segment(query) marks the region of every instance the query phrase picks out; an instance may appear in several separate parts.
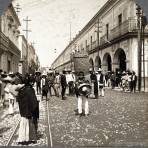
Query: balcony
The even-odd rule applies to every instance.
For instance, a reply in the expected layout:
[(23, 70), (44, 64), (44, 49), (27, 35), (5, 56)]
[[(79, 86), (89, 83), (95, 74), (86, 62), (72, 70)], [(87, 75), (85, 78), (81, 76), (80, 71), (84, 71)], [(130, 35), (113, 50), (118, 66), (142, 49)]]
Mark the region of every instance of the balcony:
[(112, 29), (109, 36), (109, 40), (112, 40), (127, 33), (133, 32), (137, 32), (137, 20), (135, 19), (130, 19), (123, 22), (123, 23), (116, 27)]
[(107, 42), (107, 38), (106, 34), (104, 35), (100, 38), (100, 45), (102, 45), (106, 43)]
[(97, 46), (97, 42), (95, 41), (94, 40), (87, 50), (88, 52), (94, 50)]
[(92, 43), (92, 50), (96, 48), (97, 46), (97, 42), (95, 41), (93, 42)]
[(88, 44), (86, 47), (86, 48), (87, 53), (90, 49), (90, 46)]
[(117, 26), (111, 30), (109, 34), (108, 38), (107, 40), (107, 36), (105, 33), (100, 39), (100, 45), (102, 45), (108, 42), (109, 41), (113, 40), (124, 35), (128, 33), (136, 33), (137, 31), (137, 20), (135, 19), (130, 19), (123, 22), (123, 23), (118, 26)]

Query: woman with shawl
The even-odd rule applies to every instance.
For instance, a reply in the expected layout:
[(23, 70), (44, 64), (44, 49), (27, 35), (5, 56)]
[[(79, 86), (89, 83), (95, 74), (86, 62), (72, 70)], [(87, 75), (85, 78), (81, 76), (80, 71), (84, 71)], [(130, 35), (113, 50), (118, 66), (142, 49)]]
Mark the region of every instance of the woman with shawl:
[(34, 115), (36, 115), (37, 102), (37, 98), (36, 97), (35, 92), (31, 84), (30, 83), (30, 79), (29, 75), (26, 75), (24, 79), (24, 87), (23, 87), (19, 90), (18, 97), (18, 102), (21, 118), (20, 124), (19, 131), (18, 143), (23, 144), (28, 144), (30, 142), (36, 142), (36, 136), (35, 125), (33, 123)]

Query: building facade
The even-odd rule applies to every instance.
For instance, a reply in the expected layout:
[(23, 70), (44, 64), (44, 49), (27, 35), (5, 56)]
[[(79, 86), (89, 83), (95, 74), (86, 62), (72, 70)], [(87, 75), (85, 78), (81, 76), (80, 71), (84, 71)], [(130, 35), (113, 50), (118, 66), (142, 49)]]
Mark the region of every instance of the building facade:
[(0, 69), (7, 72), (17, 72), (18, 70), (18, 66), (20, 58), (20, 51), (18, 45), (18, 37), (20, 32), (19, 31), (20, 22), (12, 4), (10, 4), (7, 9), (0, 17)]
[(19, 38), (19, 48), (21, 52), (21, 56), (19, 64), (19, 70), (18, 68), (19, 73), (22, 73), (20, 74), (25, 75), (25, 73), (29, 72), (28, 71), (28, 67), (27, 54), (28, 46), (27, 48), (28, 44), (27, 41), (24, 35), (20, 35)]
[[(135, 71), (137, 75), (138, 73), (138, 34), (137, 19), (136, 10), (137, 6), (134, 0), (108, 0), (106, 3), (98, 12), (88, 23), (65, 49), (53, 63), (52, 66), (55, 69), (62, 69), (66, 67), (70, 67), (72, 64), (71, 55), (77, 53), (88, 53), (89, 63), (88, 69), (91, 67), (96, 70), (100, 67), (104, 69), (104, 71), (116, 71), (118, 70), (123, 71), (130, 70)], [(145, 87), (146, 91), (148, 91), (148, 35), (147, 26), (145, 32), (145, 46), (144, 44), (145, 49), (142, 55), (142, 68), (141, 72), (143, 78), (144, 75)]]
[(40, 63), (39, 64), (39, 59), (35, 51), (35, 49), (33, 45), (31, 44), (29, 45), (28, 46), (28, 72), (31, 73), (35, 73), (35, 71), (39, 69)]

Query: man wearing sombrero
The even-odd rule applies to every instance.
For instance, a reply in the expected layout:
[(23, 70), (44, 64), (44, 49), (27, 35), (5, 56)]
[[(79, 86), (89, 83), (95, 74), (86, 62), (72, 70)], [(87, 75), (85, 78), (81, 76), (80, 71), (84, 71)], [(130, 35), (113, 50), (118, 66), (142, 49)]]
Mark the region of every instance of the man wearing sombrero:
[[(89, 113), (89, 110), (88, 97), (90, 95), (91, 91), (91, 87), (89, 83), (85, 82), (84, 72), (83, 74), (83, 72), (79, 72), (79, 74), (76, 84), (75, 93), (76, 91), (76, 96), (78, 100), (78, 113), (75, 115), (81, 115), (79, 116), (85, 115), (86, 117)], [(83, 103), (85, 107), (84, 108), (84, 114), (83, 111)]]

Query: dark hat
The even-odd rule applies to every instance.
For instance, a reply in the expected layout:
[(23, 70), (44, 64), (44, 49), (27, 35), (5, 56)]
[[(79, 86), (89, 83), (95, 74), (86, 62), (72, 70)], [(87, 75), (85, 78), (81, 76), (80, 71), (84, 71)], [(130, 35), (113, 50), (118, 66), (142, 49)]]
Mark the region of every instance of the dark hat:
[(8, 75), (7, 77), (3, 78), (3, 81), (6, 82), (13, 82), (13, 78)]
[(35, 74), (41, 74), (41, 72), (40, 71), (36, 71)]
[(7, 77), (7, 74), (3, 72), (1, 74), (2, 79), (3, 78)]
[(2, 71), (4, 70), (0, 69), (0, 73), (4, 72)]
[(84, 76), (84, 72), (82, 71), (81, 71), (77, 74), (80, 76)]
[(91, 92), (91, 85), (87, 83), (82, 83), (84, 84), (80, 84), (79, 88), (78, 86), (78, 90), (80, 94), (81, 95), (88, 96)]

